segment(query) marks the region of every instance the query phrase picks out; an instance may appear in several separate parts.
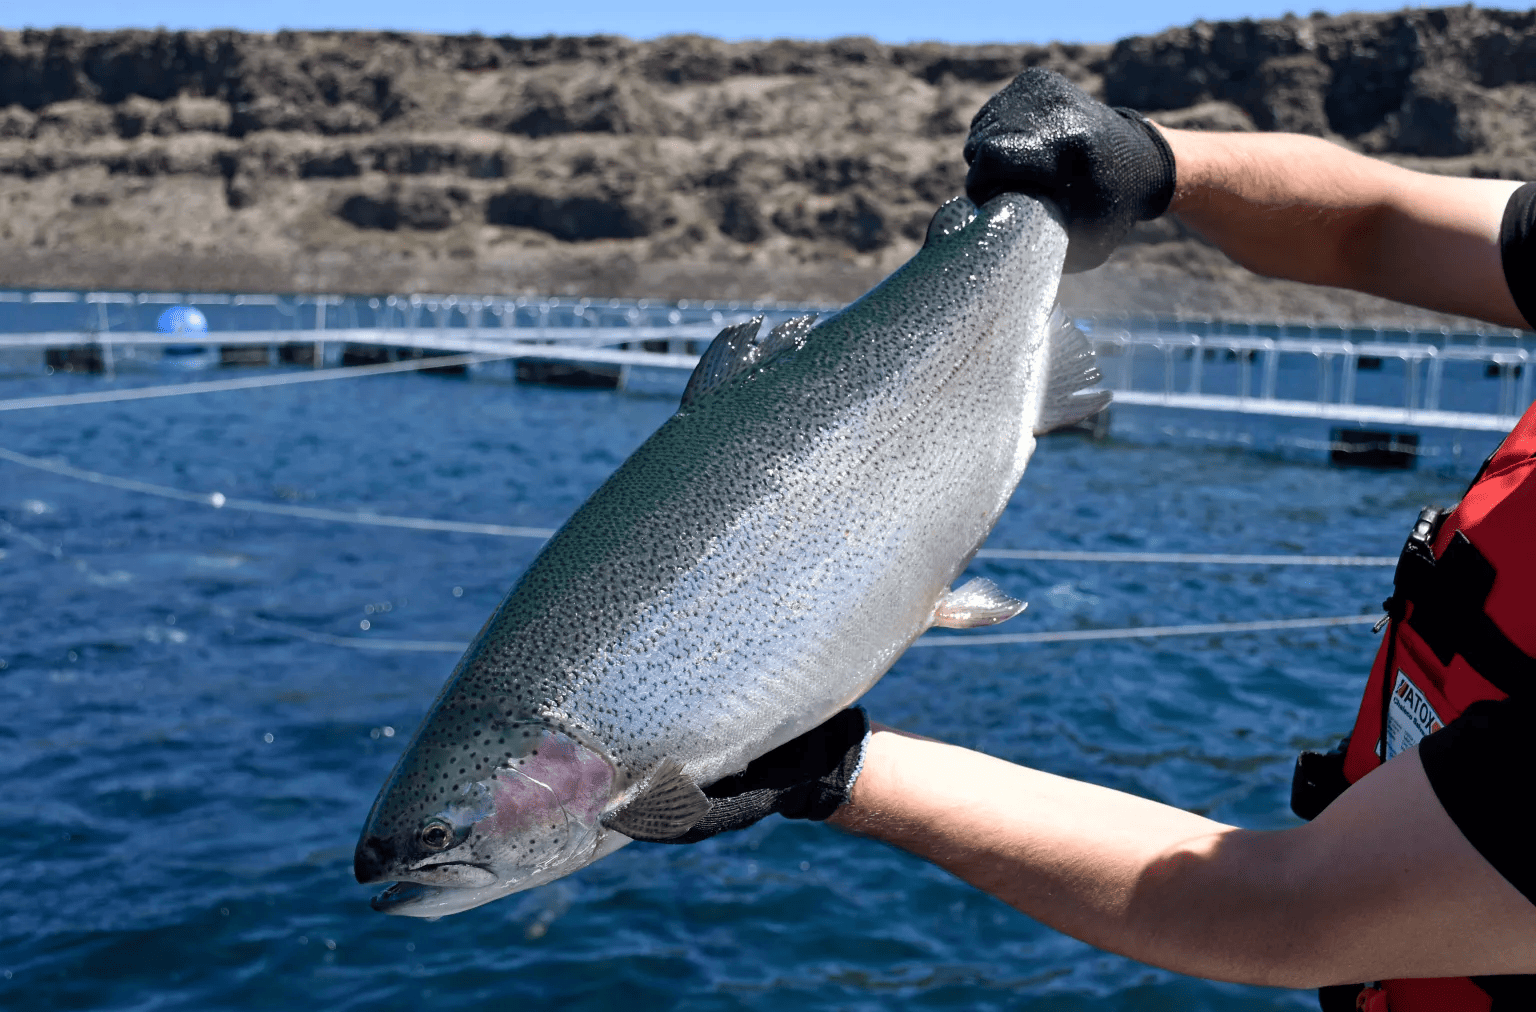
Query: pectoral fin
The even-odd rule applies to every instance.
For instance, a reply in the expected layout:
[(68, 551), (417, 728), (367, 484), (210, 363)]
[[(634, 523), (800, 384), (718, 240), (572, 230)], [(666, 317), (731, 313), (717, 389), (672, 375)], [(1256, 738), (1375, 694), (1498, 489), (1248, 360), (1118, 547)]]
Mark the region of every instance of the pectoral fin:
[(978, 577), (946, 593), (936, 605), (933, 622), (935, 626), (960, 629), (994, 625), (1013, 617), (1025, 609), (1027, 604), (1006, 594), (993, 581)]
[(603, 825), (633, 839), (650, 842), (670, 840), (686, 832), (709, 810), (711, 803), (678, 763), (669, 758), (661, 763), (642, 792), (623, 808), (600, 819)]

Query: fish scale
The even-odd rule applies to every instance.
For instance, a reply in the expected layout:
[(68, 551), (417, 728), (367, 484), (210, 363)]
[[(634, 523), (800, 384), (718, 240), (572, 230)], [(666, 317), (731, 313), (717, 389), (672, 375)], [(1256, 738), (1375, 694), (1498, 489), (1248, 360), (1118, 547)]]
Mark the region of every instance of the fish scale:
[[(942, 207), (919, 254), (860, 300), (814, 325), (798, 320), (756, 340), (754, 327), (729, 327), (705, 355), (678, 411), (611, 476), (551, 539), (468, 648), (374, 804), (357, 853), (360, 881), (399, 880), (374, 905), (390, 912), (431, 916), (463, 909), (568, 873), (628, 841), (614, 826), (661, 839), (707, 804), (697, 790), (819, 723), (863, 694), (934, 620), (948, 588), (991, 530), (1024, 470), (1045, 410), (1058, 422), (1102, 407), (1101, 396), (1046, 403), (1052, 342), (1068, 340), (1050, 318), (1067, 240), (1055, 210), (1030, 198), (1005, 194), (978, 212), (962, 198)], [(1090, 354), (1062, 389), (1067, 396), (1094, 379)]]

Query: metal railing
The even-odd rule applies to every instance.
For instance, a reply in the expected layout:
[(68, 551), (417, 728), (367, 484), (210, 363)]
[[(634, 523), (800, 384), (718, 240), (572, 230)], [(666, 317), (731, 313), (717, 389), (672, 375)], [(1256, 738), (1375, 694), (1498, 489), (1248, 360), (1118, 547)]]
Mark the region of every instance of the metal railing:
[[(308, 361), (317, 367), (338, 358), (342, 346), (372, 346), (386, 357), (407, 353), (472, 353), (537, 357), (612, 368), (688, 369), (722, 326), (761, 314), (767, 327), (800, 313), (836, 311), (839, 307), (766, 302), (629, 300), (415, 294), (376, 296), (0, 291), (0, 349), (95, 348), (108, 372), (118, 351), (191, 344), (236, 348), (311, 345)], [(1441, 328), (1369, 327), (1098, 314), (1078, 320), (1098, 351), (1106, 382), (1119, 403), (1345, 421), (1499, 431), (1507, 429), (1532, 400), (1535, 344), (1526, 332), (1488, 326), (1462, 332)], [(194, 305), (207, 319), (208, 333), (159, 334), (153, 321), (170, 305)]]
[(1152, 333), (1106, 328), (1100, 321), (1088, 321), (1107, 385), (1120, 403), (1384, 424), (1399, 424), (1498, 431), (1507, 430), (1533, 399), (1532, 353), (1520, 331), (1478, 335), (1461, 343), (1447, 331), (1412, 332), (1408, 343), (1345, 340), (1337, 336), (1343, 328), (1314, 328), (1312, 337), (1252, 337), (1238, 334)]

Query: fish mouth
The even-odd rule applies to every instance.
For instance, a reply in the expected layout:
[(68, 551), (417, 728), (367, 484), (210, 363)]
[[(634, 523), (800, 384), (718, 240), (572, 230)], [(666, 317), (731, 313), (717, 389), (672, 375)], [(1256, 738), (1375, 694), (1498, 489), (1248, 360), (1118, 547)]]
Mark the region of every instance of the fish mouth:
[(358, 845), (354, 857), (354, 876), (360, 884), (376, 884), (394, 879), (426, 885), (461, 887), (483, 887), (495, 884), (501, 877), (485, 865), (466, 861), (440, 860), (435, 863), (420, 863), (413, 867), (401, 869), (395, 859), (396, 849), (388, 839), (365, 835)]
[[(573, 869), (568, 863), (560, 862), (526, 875), (510, 874), (484, 886), (438, 884), (406, 880), (398, 881), (370, 899), (370, 906), (376, 911), (392, 915), (434, 919), (469, 910), (514, 893), (530, 889), (561, 877)], [(576, 866), (594, 861), (613, 852), (630, 842), (628, 837), (613, 831), (604, 831), (599, 837), (590, 855), (582, 859)], [(422, 877), (418, 871), (411, 871), (411, 878), (416, 879)]]
[(480, 888), (430, 885), (418, 882), (401, 881), (393, 884), (370, 900), (372, 910), (392, 915), (426, 918), (436, 918), (465, 911), (492, 901), (518, 889), (515, 885), (502, 883)]

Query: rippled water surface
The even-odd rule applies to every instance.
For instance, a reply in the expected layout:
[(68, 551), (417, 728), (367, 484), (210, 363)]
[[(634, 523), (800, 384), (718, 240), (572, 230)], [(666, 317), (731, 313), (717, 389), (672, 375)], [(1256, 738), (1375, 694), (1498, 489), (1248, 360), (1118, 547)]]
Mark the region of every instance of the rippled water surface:
[[(435, 923), (376, 915), (351, 875), (351, 850), (373, 795), (456, 659), (449, 653), (361, 650), (332, 639), (466, 641), (537, 550), (537, 541), (384, 529), (221, 510), (0, 464), (0, 998), (5, 1007), (126, 1009), (555, 1007), (564, 1009), (1309, 1008), (1310, 995), (1196, 982), (1102, 953), (1046, 929), (916, 859), (824, 827), (778, 820), (690, 848), (634, 845), (572, 877)], [(0, 446), (121, 477), (251, 500), (541, 527), (557, 525), (673, 409), (673, 400), (426, 376), (391, 376), (331, 384), (0, 415)], [(1375, 638), (1358, 626), (1320, 631), (912, 651), (865, 700), (877, 720), (1259, 828), (1292, 824), (1286, 801), (1293, 753), (1332, 740), (1349, 722)], [(1469, 468), (1428, 467), (1409, 474), (1348, 471), (1193, 439), (1213, 422), (1125, 416), (1126, 431), (1160, 438), (1046, 439), (990, 544), (996, 547), (1394, 555), (1419, 505), (1458, 497)], [(1368, 612), (1386, 595), (1391, 570), (986, 562), (975, 567), (1032, 604), (1012, 631), (1231, 621)], [(104, 385), (102, 377), (0, 378), (0, 398)]]

